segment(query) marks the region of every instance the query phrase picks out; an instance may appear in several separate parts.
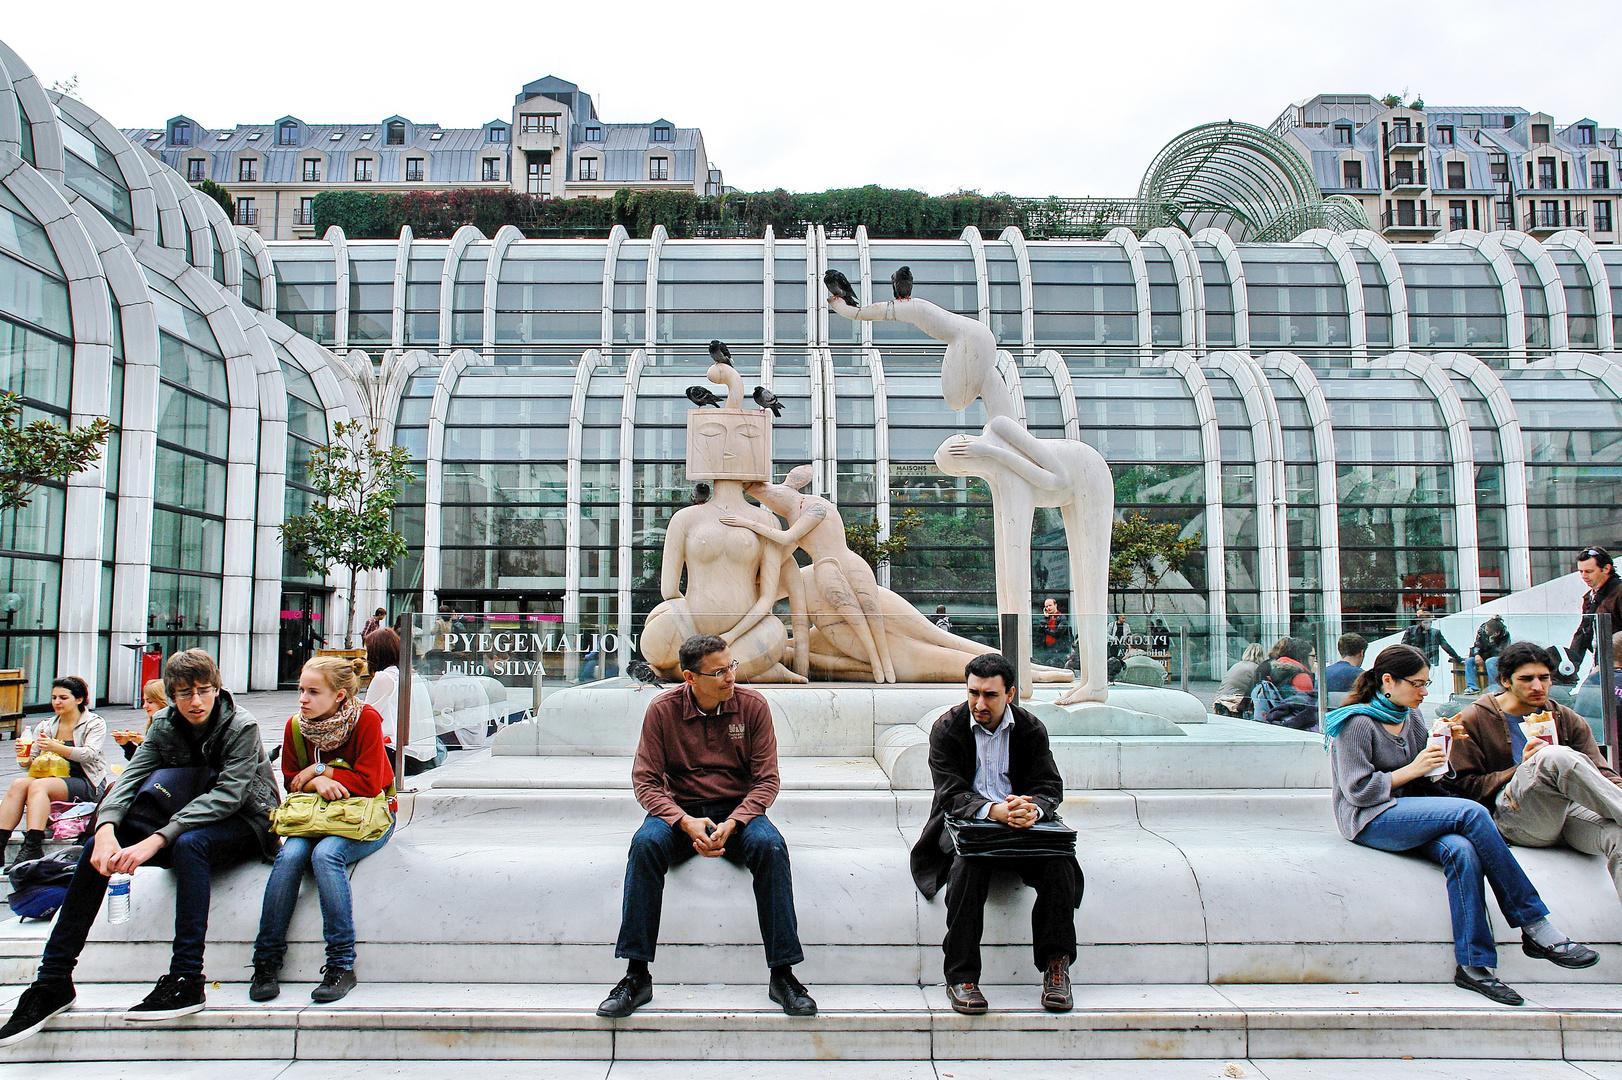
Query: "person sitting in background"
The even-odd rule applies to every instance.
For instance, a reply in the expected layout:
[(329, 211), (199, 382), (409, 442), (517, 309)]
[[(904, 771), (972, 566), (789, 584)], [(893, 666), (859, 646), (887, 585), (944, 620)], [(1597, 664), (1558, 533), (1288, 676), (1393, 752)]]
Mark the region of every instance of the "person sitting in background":
[[(1254, 704), (1253, 719), (1274, 724), (1280, 721), (1267, 719), (1270, 715), (1292, 697), (1313, 696), (1313, 708), (1316, 709), (1315, 689), (1310, 670), (1316, 661), (1315, 651), (1309, 640), (1287, 636), (1276, 643), (1267, 664), (1261, 667), (1258, 680), (1252, 691)], [(1291, 711), (1292, 715), (1300, 712), (1298, 701)]]
[[(381, 719), (385, 743), (398, 746), (398, 715), (400, 639), (396, 631), (384, 626), (365, 639), (368, 670), (372, 672), (364, 703), (376, 710)], [(405, 747), (404, 774), (410, 776), (432, 769), (443, 761), (446, 752), (436, 737), (431, 744), (421, 732), (414, 734), (412, 744)], [(416, 717), (414, 710), (412, 718), (431, 725), (431, 717)]]
[(1260, 663), (1265, 657), (1260, 643), (1250, 643), (1244, 650), (1240, 659), (1230, 666), (1218, 688), (1213, 704), (1213, 711), (1219, 715), (1235, 717), (1248, 716), (1252, 707), (1251, 692), (1259, 676)]
[[(169, 705), (161, 680), (155, 679), (147, 682), (142, 691), (142, 707), (147, 717), (147, 728), (150, 728), (153, 718)], [(145, 739), (145, 733), (132, 731), (114, 731), (111, 736), (121, 748), (126, 761), (133, 759), (134, 754)]]
[(1494, 687), (1497, 683), (1497, 659), (1503, 648), (1510, 643), (1510, 635), (1503, 620), (1499, 615), (1494, 615), (1479, 627), (1466, 659), (1465, 670), (1465, 692), (1478, 693), (1479, 685), (1476, 661), (1478, 657), (1484, 666), (1487, 687)]
[(1349, 691), (1362, 671), (1362, 664), (1367, 648), (1367, 641), (1362, 635), (1355, 633), (1342, 634), (1337, 643), (1337, 651), (1341, 658), (1324, 671), (1324, 691), (1327, 696), (1326, 703), (1329, 707), (1338, 707), (1341, 703), (1341, 697)]
[[(1485, 693), (1458, 715), (1470, 741), (1454, 745), (1452, 789), (1487, 806), (1503, 838), (1519, 846), (1546, 847), (1561, 843), (1587, 854), (1604, 854), (1618, 895), (1622, 899), (1622, 780), (1600, 754), (1588, 725), (1575, 711), (1548, 701), (1552, 675), (1544, 650), (1528, 642), (1514, 642), (1499, 655), (1500, 694)], [(1555, 739), (1528, 738), (1521, 725), (1525, 718), (1547, 711), (1555, 720)]]
[[(0, 803), (0, 855), (26, 814), (27, 827), (14, 864), (42, 858), (44, 834), (53, 801), (95, 802), (105, 788), (109, 773), (103, 757), (106, 728), (102, 717), (88, 709), (90, 692), (85, 681), (77, 676), (64, 676), (53, 680), (50, 702), (54, 715), (36, 726), (31, 744), (19, 741), (16, 746), (29, 748), (26, 758), (19, 752), (18, 763), (25, 773), (13, 781)], [(31, 765), (43, 754), (52, 754), (66, 762), (68, 775), (32, 776)]]
[[(1599, 959), (1594, 952), (1568, 938), (1550, 923), (1549, 912), (1481, 803), (1448, 795), (1427, 776), (1448, 763), (1442, 747), (1429, 747), (1429, 731), (1418, 710), (1431, 684), (1429, 663), (1417, 648), (1399, 644), (1384, 648), (1350, 690), (1348, 704), (1329, 713), (1325, 723), (1331, 751), (1333, 807), (1339, 832), (1353, 843), (1390, 852), (1416, 852), (1441, 865), (1446, 876), (1455, 949), (1455, 984), (1506, 1005), (1522, 1005), (1525, 999), (1496, 976), (1497, 949), (1487, 914), (1483, 876), (1490, 881), (1509, 924), (1522, 928), (1523, 947), (1529, 954), (1569, 967), (1587, 967)], [(1453, 723), (1455, 755), (1470, 739), (1462, 724)]]
[(948, 632), (952, 632), (952, 624), (950, 616), (948, 615), (946, 606), (943, 604), (937, 606), (936, 612), (935, 625), (939, 628)]

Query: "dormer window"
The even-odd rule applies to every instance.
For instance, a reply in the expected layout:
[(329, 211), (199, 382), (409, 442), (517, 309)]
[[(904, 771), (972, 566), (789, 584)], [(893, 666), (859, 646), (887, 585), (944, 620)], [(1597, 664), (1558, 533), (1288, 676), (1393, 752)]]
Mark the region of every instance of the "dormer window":
[(297, 145), (298, 141), (298, 125), (292, 121), (281, 123), (278, 129), (278, 145), (288, 146)]
[(1574, 141), (1580, 145), (1594, 145), (1596, 141), (1595, 136), (1595, 127), (1585, 125), (1576, 127)]
[(657, 126), (653, 128), (652, 141), (657, 142), (668, 142), (672, 141), (672, 128), (665, 126)]
[(493, 126), (488, 131), (488, 141), (495, 143), (504, 143), (508, 141), (508, 128), (499, 126)]
[(405, 126), (404, 121), (389, 121), (386, 130), (386, 145), (405, 145)]
[(250, 158), (241, 158), (239, 162), (238, 182), (256, 182), (256, 159)]
[(170, 131), (170, 142), (174, 145), (184, 146), (192, 144), (193, 132), (192, 125), (188, 122), (180, 121), (173, 124)]
[(588, 142), (601, 142), (603, 139), (603, 132), (601, 127), (597, 126), (589, 126), (585, 128), (584, 139)]
[(1353, 139), (1353, 127), (1350, 125), (1336, 125), (1334, 131), (1334, 140), (1336, 145), (1348, 146), (1352, 145)]
[(1535, 123), (1531, 125), (1531, 142), (1536, 145), (1547, 144), (1549, 141), (1550, 125), (1546, 124), (1537, 124)]

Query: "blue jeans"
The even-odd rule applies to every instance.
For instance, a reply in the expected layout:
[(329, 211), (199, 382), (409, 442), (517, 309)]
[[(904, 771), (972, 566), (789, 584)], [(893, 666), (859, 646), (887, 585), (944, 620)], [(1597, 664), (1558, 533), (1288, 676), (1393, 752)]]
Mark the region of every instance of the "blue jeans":
[[(1473, 655), (1467, 659), (1465, 666), (1465, 688), (1466, 692), (1474, 693), (1479, 691), (1476, 676), (1475, 656)], [(1497, 685), (1497, 657), (1491, 657), (1484, 660), (1483, 665), (1485, 669), (1486, 685), (1488, 689), (1495, 689)]]
[[(162, 848), (149, 864), (168, 867), (174, 875), (176, 888), (175, 931), (170, 969), (171, 974), (201, 976), (211, 897), (211, 882), (213, 871), (260, 855), (259, 837), (245, 819), (234, 817), (182, 833), (171, 847)], [(85, 846), (43, 954), (38, 976), (42, 979), (69, 979), (106, 893), (108, 879), (91, 864), (94, 841)], [(114, 830), (123, 847), (143, 838), (125, 836)]]
[(286, 934), (305, 871), (309, 869), (316, 882), (322, 911), (327, 967), (352, 969), (355, 962), (355, 934), (348, 869), (386, 844), (392, 835), (393, 824), (383, 836), (373, 841), (361, 841), (335, 836), (313, 837), (292, 837), (285, 839), (267, 881), (259, 930), (254, 946), (253, 963), (281, 967), (287, 950)]
[[(782, 835), (763, 814), (736, 828), (722, 858), (748, 868), (752, 874), (758, 920), (769, 967), (800, 964), (804, 957), (798, 937), (789, 856)], [(696, 854), (690, 836), (650, 814), (631, 840), (624, 889), (622, 924), (615, 951), (616, 958), (652, 962), (655, 956), (666, 874), (671, 866), (678, 865)], [(735, 800), (687, 807), (687, 813), (720, 822), (739, 805)]]
[(1457, 965), (1495, 967), (1498, 960), (1486, 909), (1483, 875), (1491, 885), (1501, 909), (1512, 925), (1518, 928), (1550, 914), (1501, 836), (1489, 811), (1479, 803), (1461, 798), (1418, 797), (1398, 799), (1397, 804), (1368, 823), (1354, 841), (1386, 852), (1419, 851), (1445, 870)]

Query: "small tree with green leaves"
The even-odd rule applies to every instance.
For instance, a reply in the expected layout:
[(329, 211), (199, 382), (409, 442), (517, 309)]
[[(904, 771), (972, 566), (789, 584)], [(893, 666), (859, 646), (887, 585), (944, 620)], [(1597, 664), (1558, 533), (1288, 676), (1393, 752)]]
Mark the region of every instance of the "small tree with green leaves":
[(29, 505), (39, 485), (47, 480), (63, 480), (94, 465), (99, 459), (111, 429), (108, 421), (102, 417), (73, 429), (65, 429), (46, 419), (35, 420), (25, 426), (20, 423), (23, 407), (20, 396), (12, 392), (0, 392), (0, 510), (20, 510)]
[(406, 449), (378, 445), (378, 430), (357, 419), (336, 424), (330, 444), (311, 451), (307, 472), (309, 482), (321, 499), (307, 513), (289, 518), (280, 530), (284, 546), (300, 556), (314, 573), (325, 576), (333, 566), (347, 567), (351, 576), (347, 601), (346, 648), (354, 638), (356, 591), (359, 572), (389, 568), (407, 553), (405, 537), (393, 528), (392, 516), (395, 497), (414, 476)]
[(881, 541), (878, 537), (879, 528), (876, 520), (848, 523), (845, 528), (847, 545), (850, 550), (861, 557), (875, 570), (906, 551), (912, 534), (923, 525), (923, 517), (917, 509), (908, 509), (892, 521), (888, 538)]
[(1146, 614), (1154, 612), (1154, 590), (1167, 574), (1178, 572), (1201, 547), (1203, 534), (1196, 532), (1187, 537), (1181, 536), (1182, 526), (1175, 523), (1155, 523), (1139, 511), (1113, 523), (1109, 575), (1111, 591), (1125, 592), (1136, 584), (1140, 592), (1142, 609)]

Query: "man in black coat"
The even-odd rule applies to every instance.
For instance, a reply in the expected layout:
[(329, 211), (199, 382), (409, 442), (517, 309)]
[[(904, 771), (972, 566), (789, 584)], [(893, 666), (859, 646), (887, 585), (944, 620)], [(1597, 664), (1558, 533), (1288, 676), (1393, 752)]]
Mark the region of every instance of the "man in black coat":
[(1612, 556), (1603, 548), (1591, 547), (1579, 552), (1577, 560), (1577, 569), (1588, 588), (1582, 603), (1583, 619), (1566, 653), (1574, 665), (1580, 666), (1592, 648), (1597, 620), (1587, 617), (1599, 613), (1610, 614), (1613, 634), (1622, 629), (1622, 580), (1616, 575)]
[(1064, 797), (1062, 778), (1054, 761), (1044, 725), (1018, 704), (1015, 670), (1004, 656), (992, 652), (975, 658), (966, 667), (967, 701), (942, 715), (931, 730), (929, 760), (935, 789), (930, 816), (911, 854), (911, 869), (917, 887), (927, 900), (946, 886), (947, 930), (943, 944), (946, 987), (954, 1011), (971, 1015), (985, 1014), (989, 1005), (979, 987), (984, 906), (992, 875), (999, 870), (1016, 874), (1037, 893), (1032, 913), (1034, 964), (1043, 974), (1042, 1005), (1059, 1013), (1073, 1008), (1069, 969), (1077, 954), (1074, 909), (1080, 905), (1084, 880), (1075, 856), (971, 857), (956, 856), (944, 819), (994, 820), (1019, 829), (1053, 818)]

